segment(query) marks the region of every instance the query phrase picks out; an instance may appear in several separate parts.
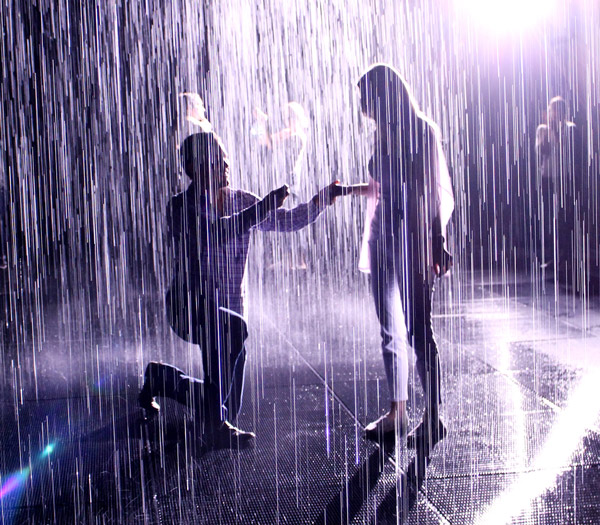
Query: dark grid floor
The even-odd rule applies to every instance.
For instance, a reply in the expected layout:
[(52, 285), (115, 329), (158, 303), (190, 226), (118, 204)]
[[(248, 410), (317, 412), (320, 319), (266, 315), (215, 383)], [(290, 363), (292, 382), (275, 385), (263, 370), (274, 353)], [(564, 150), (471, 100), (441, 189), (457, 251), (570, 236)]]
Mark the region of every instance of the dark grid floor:
[[(73, 304), (46, 308), (43, 330), (27, 341), (3, 349), (0, 472), (0, 523), (395, 523), (403, 511), (405, 523), (600, 523), (600, 306), (549, 289), (546, 293), (519, 278), (510, 285), (482, 277), (458, 287), (446, 280), (437, 292), (435, 324), (444, 367), (444, 417), (451, 434), (433, 452), (425, 480), (415, 497), (408, 497), (414, 456), (402, 446), (386, 455), (362, 437), (362, 426), (385, 410), (387, 403), (374, 310), (364, 282), (359, 281), (351, 292), (339, 290), (336, 282), (299, 275), (267, 294), (256, 290), (251, 303), (249, 356), (245, 403), (240, 425), (258, 433), (254, 450), (201, 452), (195, 440), (193, 426), (184, 411), (174, 403), (164, 402), (161, 418), (154, 425), (141, 426), (135, 400), (144, 363), (159, 358), (199, 374), (197, 350), (173, 338), (160, 316), (145, 308), (137, 330), (114, 327), (111, 335), (83, 319)], [(411, 376), (410, 417), (416, 423), (423, 407), (420, 388)]]

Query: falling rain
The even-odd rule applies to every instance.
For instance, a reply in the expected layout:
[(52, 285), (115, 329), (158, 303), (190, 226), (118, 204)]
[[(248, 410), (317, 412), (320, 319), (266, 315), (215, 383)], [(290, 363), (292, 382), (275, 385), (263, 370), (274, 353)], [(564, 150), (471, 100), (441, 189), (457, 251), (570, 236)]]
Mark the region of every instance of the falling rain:
[(318, 523), (593, 523), (600, 520), (600, 6), (596, 0), (438, 0), (381, 2), (281, 0), (74, 2), (3, 0), (2, 17), (0, 223), (0, 524)]

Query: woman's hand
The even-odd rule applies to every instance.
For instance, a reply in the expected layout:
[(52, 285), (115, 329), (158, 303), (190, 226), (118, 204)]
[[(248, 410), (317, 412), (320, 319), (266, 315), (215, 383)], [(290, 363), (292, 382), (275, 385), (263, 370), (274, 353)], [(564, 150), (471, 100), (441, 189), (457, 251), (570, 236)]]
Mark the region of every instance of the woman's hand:
[(440, 277), (447, 273), (453, 265), (453, 256), (444, 248), (444, 240), (442, 236), (438, 236), (434, 239), (433, 256), (433, 268), (436, 276)]
[(373, 178), (369, 177), (369, 183), (361, 183), (344, 186), (341, 186), (342, 190), (342, 195), (347, 195), (364, 196), (368, 198), (379, 198), (379, 183), (374, 180)]
[(344, 196), (349, 195), (356, 195), (360, 196), (362, 195), (366, 195), (369, 190), (369, 185), (366, 183), (358, 183), (360, 184), (344, 185), (338, 185), (340, 195)]
[(371, 178), (368, 183), (362, 183), (347, 185), (341, 185), (338, 180), (321, 190), (318, 194), (314, 196), (313, 201), (316, 204), (323, 203), (321, 204), (330, 205), (334, 203), (336, 198), (340, 196), (352, 195), (357, 196), (362, 196), (378, 198), (379, 194), (379, 184)]

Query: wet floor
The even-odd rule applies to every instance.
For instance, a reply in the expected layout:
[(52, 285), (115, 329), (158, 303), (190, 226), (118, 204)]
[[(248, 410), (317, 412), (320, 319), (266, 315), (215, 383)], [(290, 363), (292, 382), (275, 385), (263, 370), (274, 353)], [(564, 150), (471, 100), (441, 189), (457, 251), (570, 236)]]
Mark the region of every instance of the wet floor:
[[(596, 523), (600, 518), (600, 404), (597, 393), (600, 382), (600, 305), (592, 299), (585, 304), (565, 289), (532, 284), (524, 275), (509, 284), (490, 274), (458, 282), (447, 278), (437, 287), (434, 323), (443, 365), (443, 416), (450, 435), (433, 450), (424, 481), (412, 487), (408, 475), (415, 456), (404, 444), (384, 452), (363, 437), (363, 427), (388, 407), (376, 318), (365, 280), (350, 286), (307, 272), (298, 272), (268, 295), (251, 287), (249, 353), (244, 405), (238, 426), (256, 432), (256, 445), (250, 450), (204, 451), (200, 446), (190, 416), (176, 403), (163, 400), (161, 416), (152, 424), (143, 424), (135, 401), (146, 361), (159, 358), (200, 376), (198, 349), (174, 338), (155, 305), (157, 298), (146, 298), (140, 319), (146, 328), (108, 334), (87, 323), (65, 325), (66, 304), (46, 308), (44, 341), (23, 341), (3, 358), (1, 484), (1, 523), (397, 523), (545, 523)], [(411, 423), (418, 423), (424, 403), (417, 378), (411, 371), (408, 400)]]

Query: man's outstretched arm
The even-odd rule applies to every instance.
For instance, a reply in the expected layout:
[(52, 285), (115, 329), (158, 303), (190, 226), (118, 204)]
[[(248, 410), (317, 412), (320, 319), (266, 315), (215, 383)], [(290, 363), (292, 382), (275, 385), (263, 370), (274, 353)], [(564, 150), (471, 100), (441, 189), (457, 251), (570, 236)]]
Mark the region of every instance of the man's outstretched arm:
[(286, 210), (281, 208), (274, 210), (269, 213), (264, 221), (256, 225), (257, 229), (264, 231), (290, 232), (297, 231), (314, 222), (327, 206), (332, 204), (341, 193), (341, 188), (336, 181), (318, 192), (309, 202), (301, 204), (295, 208), (290, 210)]
[(286, 185), (270, 192), (266, 197), (261, 200), (257, 200), (254, 204), (237, 213), (219, 218), (217, 223), (221, 234), (229, 238), (242, 235), (248, 231), (253, 227), (259, 225), (269, 218), (272, 213), (276, 212), (283, 203), (289, 194), (289, 187)]

